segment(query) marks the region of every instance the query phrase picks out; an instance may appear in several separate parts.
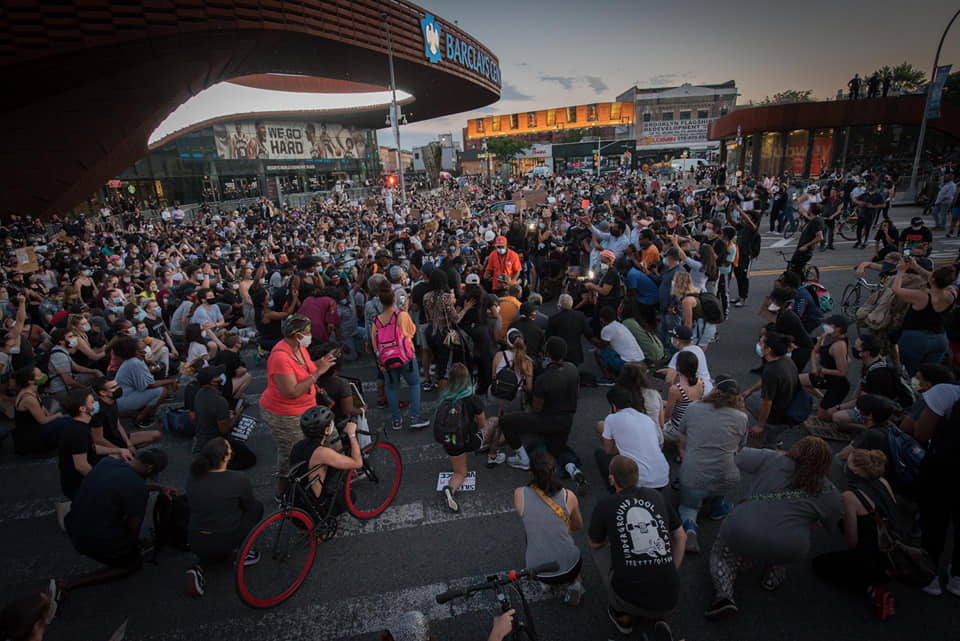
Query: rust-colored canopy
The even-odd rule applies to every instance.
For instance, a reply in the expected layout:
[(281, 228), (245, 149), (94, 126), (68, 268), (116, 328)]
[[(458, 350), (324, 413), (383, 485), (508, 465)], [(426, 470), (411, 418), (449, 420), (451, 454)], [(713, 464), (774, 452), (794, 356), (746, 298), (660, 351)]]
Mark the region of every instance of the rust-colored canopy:
[[(0, 147), (0, 212), (46, 216), (72, 207), (147, 153), (147, 137), (167, 115), (191, 96), (216, 83), (258, 74), (275, 73), (317, 77), (298, 82), (343, 93), (339, 80), (358, 88), (369, 84), (381, 89), (389, 85), (386, 34), (382, 13), (386, 13), (390, 25), (398, 88), (412, 94), (416, 101), (406, 110), (409, 120), (422, 120), (481, 107), (499, 99), (499, 77), (488, 72), (496, 57), (459, 28), (435, 18), (441, 33), (440, 49), (447, 54), (449, 40), (463, 44), (462, 57), (431, 62), (426, 55), (421, 8), (407, 1), (343, 0), (216, 0), (171, 0), (131, 4), (86, 0), (52, 3), (39, 0), (21, 0), (0, 11), (0, 72), (5, 80), (0, 112), (4, 126)], [(387, 110), (352, 114), (344, 121), (363, 126), (382, 127)]]

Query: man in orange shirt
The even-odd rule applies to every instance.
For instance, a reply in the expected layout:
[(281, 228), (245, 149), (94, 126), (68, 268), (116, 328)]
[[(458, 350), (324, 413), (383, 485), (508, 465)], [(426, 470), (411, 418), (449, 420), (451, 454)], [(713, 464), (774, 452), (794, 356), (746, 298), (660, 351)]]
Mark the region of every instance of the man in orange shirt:
[(484, 278), (490, 282), (497, 283), (501, 274), (506, 274), (511, 283), (515, 283), (522, 269), (522, 266), (518, 254), (507, 247), (507, 240), (505, 236), (498, 236), (495, 240), (495, 251), (490, 254), (487, 261), (484, 273)]
[(500, 340), (506, 333), (510, 325), (516, 317), (520, 307), (519, 295), (523, 292), (518, 284), (511, 284), (507, 291), (507, 295), (499, 299), (499, 312), (501, 320), (501, 324), (497, 334), (497, 339)]

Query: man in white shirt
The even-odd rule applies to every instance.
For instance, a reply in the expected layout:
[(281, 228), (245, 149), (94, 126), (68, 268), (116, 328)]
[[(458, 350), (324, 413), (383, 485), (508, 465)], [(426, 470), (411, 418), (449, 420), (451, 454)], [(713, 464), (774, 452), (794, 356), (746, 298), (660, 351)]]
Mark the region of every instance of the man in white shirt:
[(624, 364), (630, 362), (642, 362), (645, 358), (643, 352), (632, 333), (621, 323), (616, 320), (616, 312), (610, 307), (603, 307), (600, 311), (599, 316), (602, 326), (599, 339), (595, 338), (591, 340), (597, 348), (595, 354), (596, 362), (605, 376), (596, 383), (602, 386), (614, 386), (615, 378), (622, 369)]
[(677, 351), (668, 363), (667, 367), (657, 371), (665, 375), (665, 384), (668, 389), (674, 382), (677, 375), (676, 364), (678, 351), (686, 351), (694, 353), (698, 359), (697, 377), (704, 380), (704, 396), (708, 395), (713, 388), (713, 382), (709, 371), (706, 357), (704, 351), (698, 346), (691, 344), (692, 338), (692, 329), (682, 325), (674, 329), (672, 333), (672, 341)]
[(632, 406), (633, 401), (631, 391), (621, 386), (616, 386), (607, 392), (607, 399), (611, 407), (611, 413), (603, 420), (596, 423), (596, 430), (604, 447), (595, 450), (595, 459), (603, 478), (607, 479), (610, 460), (618, 454), (630, 458), (637, 463), (639, 470), (638, 487), (661, 489), (669, 485), (669, 465), (660, 448), (658, 435), (659, 429), (652, 419)]

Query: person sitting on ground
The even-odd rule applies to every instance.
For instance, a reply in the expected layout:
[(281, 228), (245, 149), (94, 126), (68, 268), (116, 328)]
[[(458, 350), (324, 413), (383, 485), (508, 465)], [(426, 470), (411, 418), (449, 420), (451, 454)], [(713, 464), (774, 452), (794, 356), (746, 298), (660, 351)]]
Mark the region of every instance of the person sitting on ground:
[(689, 405), (703, 399), (705, 395), (705, 382), (697, 376), (698, 360), (693, 352), (677, 352), (676, 366), (679, 376), (669, 387), (667, 391), (667, 398), (664, 408), (664, 414), (667, 418), (664, 425), (664, 441), (676, 444), (678, 451), (677, 462), (681, 462), (683, 455), (683, 436), (679, 426)]
[(160, 404), (168, 395), (175, 394), (177, 389), (177, 380), (173, 378), (155, 380), (144, 360), (145, 351), (143, 342), (130, 337), (122, 337), (114, 347), (114, 351), (123, 361), (116, 373), (115, 380), (123, 391), (122, 395), (117, 399), (117, 406), (121, 414), (136, 413), (136, 426), (141, 429), (149, 428), (153, 425), (156, 412)]
[(437, 411), (435, 418), (435, 437), (438, 436), (436, 421), (443, 419), (446, 425), (456, 425), (456, 419), (449, 416), (458, 412), (465, 412), (469, 433), (477, 436), (464, 443), (456, 441), (456, 434), (446, 434), (442, 443), (444, 450), (449, 458), (452, 469), (452, 474), (447, 485), (442, 488), (447, 506), (453, 512), (459, 512), (460, 508), (454, 496), (466, 479), (468, 473), (466, 453), (479, 449), (485, 439), (483, 435), (486, 428), (486, 420), (483, 400), (475, 394), (470, 372), (463, 363), (454, 363), (450, 369), (447, 386), (439, 393)]
[(244, 441), (231, 435), (242, 414), (242, 408), (230, 409), (221, 389), (225, 383), (226, 377), (224, 365), (203, 367), (196, 375), (197, 390), (192, 404), (191, 419), (195, 427), (192, 452), (195, 456), (200, 453), (208, 441), (218, 438), (226, 438), (231, 445), (230, 470), (243, 470), (252, 467), (256, 464), (257, 457)]
[(62, 431), (72, 419), (60, 413), (50, 413), (39, 400), (38, 385), (46, 378), (40, 369), (31, 364), (14, 372), (13, 378), (19, 390), (14, 403), (14, 429), (12, 435), (16, 454), (23, 456), (42, 456), (57, 448)]
[(667, 621), (679, 600), (679, 580), (677, 571), (683, 560), (685, 547), (685, 535), (677, 512), (658, 490), (638, 487), (639, 471), (636, 461), (620, 454), (610, 461), (609, 481), (617, 493), (601, 498), (593, 512), (588, 533), (591, 554), (607, 594), (608, 616), (622, 634), (632, 634), (634, 618), (654, 620), (654, 632), (660, 627), (659, 638), (671, 638)]
[(53, 347), (50, 353), (48, 366), (49, 384), (49, 392), (62, 404), (69, 390), (85, 388), (93, 377), (101, 375), (100, 371), (78, 365), (72, 358), (71, 351), (77, 347), (79, 340), (71, 331), (59, 327), (51, 334), (51, 340)]
[(812, 353), (813, 343), (799, 316), (792, 310), (792, 303), (797, 297), (797, 290), (789, 287), (775, 287), (769, 296), (770, 302), (766, 310), (776, 315), (773, 330), (786, 335), (791, 339), (792, 347), (788, 345), (788, 350), (798, 372), (803, 371), (807, 364)]
[(847, 379), (848, 360), (847, 358), (848, 346), (846, 333), (848, 322), (842, 315), (831, 315), (823, 324), (823, 333), (818, 339), (813, 349), (811, 361), (811, 373), (800, 373), (800, 383), (810, 393), (821, 398), (817, 411), (818, 418), (822, 421), (830, 421), (831, 415), (828, 410), (841, 404), (850, 390), (850, 385)]
[(643, 362), (645, 357), (632, 333), (623, 324), (616, 320), (616, 311), (610, 307), (602, 307), (599, 313), (599, 318), (602, 325), (599, 338), (591, 339), (596, 348), (595, 357), (598, 366), (604, 374), (604, 378), (597, 381), (597, 385), (610, 386), (615, 385), (615, 379), (622, 369), (625, 363), (636, 362)]
[(663, 442), (663, 428), (665, 419), (663, 399), (658, 389), (653, 385), (645, 365), (641, 363), (630, 363), (625, 365), (623, 370), (617, 380), (617, 385), (625, 387), (630, 390), (634, 397), (631, 406), (637, 408), (643, 407), (642, 411), (654, 422), (658, 429), (658, 443), (662, 448)]
[[(789, 413), (790, 407), (801, 388), (796, 366), (786, 355), (791, 340), (789, 336), (771, 330), (766, 332), (760, 341), (761, 356), (765, 362), (762, 374), (761, 381), (743, 393), (746, 409), (757, 422), (750, 430), (751, 435), (758, 438), (763, 437), (767, 424), (779, 425), (790, 424), (794, 422)], [(760, 395), (753, 394), (759, 390)]]
[[(631, 389), (618, 384), (607, 392), (607, 399), (612, 411), (604, 420), (598, 421), (595, 428), (603, 446), (595, 450), (595, 460), (602, 475), (609, 470), (610, 462), (615, 455), (627, 456), (637, 462), (639, 473), (639, 486), (663, 490), (669, 483), (669, 465), (660, 448), (658, 426), (634, 404), (639, 396)], [(608, 484), (607, 489), (612, 492), (614, 488)]]
[(231, 406), (244, 399), (247, 389), (252, 381), (252, 377), (239, 353), (242, 346), (242, 338), (236, 334), (231, 334), (224, 337), (223, 342), (225, 349), (219, 351), (210, 363), (215, 366), (220, 365), (224, 366), (224, 372), (226, 376), (226, 381), (222, 387), (222, 393)]
[[(935, 385), (944, 384), (956, 384), (956, 378), (952, 370), (944, 365), (933, 363), (926, 363), (919, 366), (916, 374), (911, 381), (911, 386), (916, 395), (916, 400), (902, 420), (900, 426), (905, 432), (912, 433), (917, 421), (926, 405), (923, 395)], [(869, 450), (878, 448), (865, 448)]]
[(899, 374), (882, 355), (882, 343), (876, 335), (864, 334), (856, 339), (852, 351), (854, 358), (862, 361), (862, 372), (858, 387), (852, 399), (827, 410), (830, 420), (843, 432), (860, 433), (864, 428), (863, 419), (856, 409), (857, 398), (865, 394), (877, 394), (896, 402), (898, 394), (897, 389)]
[(740, 570), (753, 564), (760, 564), (764, 569), (761, 585), (768, 590), (776, 590), (786, 578), (788, 565), (804, 558), (809, 551), (812, 528), (817, 524), (833, 529), (843, 515), (843, 507), (840, 494), (828, 479), (833, 457), (831, 447), (820, 437), (808, 436), (798, 441), (787, 453), (766, 449), (743, 448), (736, 454), (735, 461), (739, 469), (754, 476), (746, 498), (725, 519), (714, 543), (710, 557), (710, 572), (716, 597), (704, 614), (709, 619), (714, 620), (734, 614), (739, 610), (734, 600), (734, 584)]
[(508, 334), (510, 329), (517, 329), (522, 333), (524, 342), (531, 357), (539, 361), (543, 354), (543, 347), (545, 339), (545, 333), (541, 328), (535, 318), (539, 311), (539, 307), (529, 301), (522, 304), (515, 318), (510, 325), (508, 329)]
[(73, 500), (71, 510), (64, 520), (66, 529), (75, 550), (109, 567), (80, 577), (56, 579), (58, 595), (76, 589), (119, 579), (138, 570), (142, 564), (142, 554), (139, 535), (151, 490), (160, 491), (172, 498), (177, 489), (146, 482), (161, 473), (167, 466), (168, 458), (162, 450), (152, 448), (139, 451), (133, 460), (128, 461), (107, 457), (99, 461), (83, 480)]
[(812, 560), (812, 568), (815, 575), (825, 582), (852, 590), (871, 599), (876, 615), (882, 620), (895, 613), (893, 596), (877, 584), (889, 582), (890, 561), (888, 555), (880, 550), (878, 527), (874, 519), (876, 514), (893, 533), (899, 533), (899, 510), (892, 488), (884, 478), (888, 457), (883, 451), (866, 449), (853, 449), (847, 460), (848, 490), (842, 493), (843, 511), (843, 531), (848, 549), (821, 554)]
[(91, 435), (95, 445), (109, 450), (111, 448), (123, 448), (129, 451), (131, 457), (135, 454), (138, 448), (161, 441), (162, 433), (157, 430), (140, 430), (128, 433), (120, 423), (116, 401), (122, 394), (122, 390), (116, 381), (109, 380), (105, 377), (99, 377), (92, 382), (91, 387), (99, 404), (100, 411), (95, 414), (90, 423)]
[(555, 460), (547, 451), (539, 450), (531, 457), (529, 485), (516, 488), (514, 492), (514, 505), (523, 523), (525, 534), (525, 567), (534, 567), (555, 561), (558, 569), (554, 572), (537, 574), (537, 580), (548, 586), (568, 586), (562, 600), (567, 605), (578, 606), (585, 591), (580, 576), (582, 565), (581, 553), (573, 539), (573, 532), (583, 528), (583, 520), (576, 495), (564, 489), (560, 481), (556, 477)]
[[(193, 596), (204, 596), (206, 583), (203, 568), (231, 557), (255, 524), (259, 522), (263, 514), (263, 504), (254, 498), (251, 482), (245, 475), (229, 469), (233, 452), (230, 442), (222, 437), (213, 437), (203, 446), (191, 464), (186, 490), (189, 501), (190, 513), (188, 534), (191, 551), (198, 562), (186, 572), (186, 591)], [(259, 561), (259, 553), (252, 548), (243, 560), (245, 565), (251, 565)]]
[(700, 552), (697, 519), (702, 503), (708, 499), (713, 502), (708, 516), (715, 520), (724, 518), (733, 507), (725, 499), (725, 493), (739, 486), (740, 474), (734, 460), (737, 452), (746, 445), (749, 422), (737, 382), (730, 375), (719, 375), (714, 390), (700, 402), (690, 403), (678, 426), (684, 455), (679, 475), (680, 493), (678, 509), (686, 535), (686, 552)]
[[(335, 494), (338, 485), (339, 475), (362, 467), (363, 463), (361, 449), (357, 440), (356, 424), (350, 421), (345, 424), (342, 437), (333, 424), (334, 414), (328, 407), (314, 406), (303, 413), (300, 419), (300, 425), (304, 438), (293, 446), (290, 453), (290, 469), (300, 466), (295, 473), (298, 477), (314, 469), (306, 478), (305, 482), (311, 494), (319, 500), (320, 505), (328, 505), (328, 501), (335, 501), (335, 513), (339, 514), (346, 510), (345, 493)], [(338, 446), (348, 451), (348, 455), (336, 450)], [(348, 446), (342, 443), (342, 438), (348, 441)]]
[[(363, 415), (368, 406), (357, 406), (354, 401), (355, 397), (350, 381), (339, 375), (342, 353), (342, 348), (330, 342), (322, 344), (312, 344), (308, 350), (310, 358), (319, 366), (324, 357), (332, 353), (336, 359), (327, 371), (320, 376), (316, 384), (323, 390), (318, 393), (318, 404), (327, 405), (333, 411), (335, 418), (335, 426), (341, 426), (346, 420), (353, 420)], [(321, 392), (326, 402), (321, 403)]]
[(674, 328), (671, 333), (671, 342), (675, 352), (666, 367), (657, 371), (664, 376), (664, 382), (667, 387), (673, 385), (677, 377), (677, 354), (681, 352), (691, 352), (698, 358), (697, 377), (704, 381), (704, 394), (709, 394), (713, 388), (713, 384), (705, 354), (701, 347), (691, 344), (692, 338), (692, 330), (688, 327), (681, 325)]
[(632, 299), (625, 299), (621, 305), (620, 314), (623, 319), (622, 323), (633, 335), (645, 357), (645, 363), (652, 368), (663, 359), (664, 351), (662, 342), (656, 333), (656, 320), (654, 314), (651, 310), (644, 310)]
[(548, 337), (557, 336), (563, 338), (568, 346), (568, 360), (578, 366), (584, 362), (581, 336), (590, 342), (594, 335), (590, 323), (584, 313), (573, 308), (574, 300), (569, 294), (561, 294), (558, 300), (558, 312), (549, 318), (547, 334)]

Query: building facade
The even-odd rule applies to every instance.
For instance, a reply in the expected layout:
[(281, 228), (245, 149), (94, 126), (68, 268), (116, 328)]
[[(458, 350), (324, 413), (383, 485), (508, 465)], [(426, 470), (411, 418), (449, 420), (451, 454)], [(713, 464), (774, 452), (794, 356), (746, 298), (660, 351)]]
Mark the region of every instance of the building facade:
[(578, 139), (585, 137), (600, 137), (605, 140), (629, 138), (632, 121), (632, 103), (618, 102), (604, 102), (537, 110), (533, 111), (483, 117), (469, 120), (463, 131), (464, 149), (482, 149), (484, 141), (497, 137), (508, 137), (534, 144), (558, 144), (568, 142), (571, 135)]
[[(451, 132), (444, 134), (440, 134), (437, 141), (440, 145), (441, 151), (440, 171), (453, 172), (457, 170), (458, 158), (460, 151), (459, 145), (454, 142)], [(412, 154), (413, 170), (416, 172), (426, 172), (423, 155), (425, 147), (413, 147)]]

